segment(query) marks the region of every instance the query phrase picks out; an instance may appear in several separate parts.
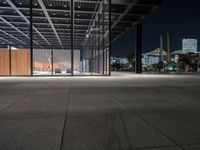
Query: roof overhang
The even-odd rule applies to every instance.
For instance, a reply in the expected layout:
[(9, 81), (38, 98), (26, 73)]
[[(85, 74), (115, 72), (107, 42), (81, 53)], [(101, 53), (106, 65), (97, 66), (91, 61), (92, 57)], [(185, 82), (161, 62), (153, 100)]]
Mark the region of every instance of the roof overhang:
[[(64, 43), (70, 43), (71, 30), (70, 5), (71, 0), (32, 0), (33, 6), (33, 35), (35, 40), (33, 40), (34, 44), (39, 46), (42, 45), (50, 45), (58, 43), (60, 46)], [(0, 0), (0, 44), (4, 43), (9, 44), (15, 44), (17, 43), (23, 47), (28, 47), (30, 40), (30, 0)], [(130, 28), (139, 22), (144, 18), (149, 15), (157, 8), (162, 5), (165, 0), (112, 0), (111, 5), (111, 25), (111, 41), (117, 38)], [(95, 15), (99, 12), (97, 8), (103, 0), (74, 0), (75, 4), (74, 9), (74, 21), (75, 31), (74, 35), (77, 42), (82, 41), (85, 39), (89, 29), (91, 29), (91, 22), (94, 22)], [(105, 17), (109, 21), (109, 10), (107, 7)], [(107, 30), (109, 25), (107, 21), (105, 29)], [(105, 0), (106, 4), (110, 0)], [(108, 31), (107, 32), (104, 34), (108, 34)]]
[(126, 31), (142, 20), (147, 16), (151, 14), (154, 10), (162, 5), (166, 0), (112, 0), (112, 6), (111, 4), (112, 11), (111, 9), (112, 15), (112, 21), (111, 25), (112, 33), (111, 35), (112, 39), (113, 40), (117, 38)]

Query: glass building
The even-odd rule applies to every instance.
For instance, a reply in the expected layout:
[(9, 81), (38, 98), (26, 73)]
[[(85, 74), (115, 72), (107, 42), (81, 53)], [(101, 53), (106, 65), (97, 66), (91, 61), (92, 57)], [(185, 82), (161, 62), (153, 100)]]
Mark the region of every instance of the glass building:
[(106, 0), (96, 1), (54, 0), (4, 0), (0, 2), (0, 38), (1, 42), (0, 49), (0, 75), (109, 75), (110, 73), (109, 69), (110, 43), (110, 1)]
[(33, 75), (37, 76), (56, 75), (62, 75), (66, 76), (71, 75), (110, 75), (111, 49), (111, 42), (119, 38), (122, 34), (135, 25), (137, 25), (137, 49), (136, 47), (137, 55), (137, 68), (141, 68), (140, 62), (141, 58), (142, 25), (141, 21), (144, 17), (152, 13), (153, 10), (163, 4), (164, 0), (150, 0), (146, 1), (142, 0), (135, 1), (131, 0), (113, 0), (111, 4), (111, 0), (0, 0), (0, 76), (4, 76)]
[(197, 39), (183, 39), (182, 43), (182, 47), (184, 48), (182, 48), (184, 53), (190, 53), (191, 52), (196, 53), (197, 51), (197, 46), (198, 42)]

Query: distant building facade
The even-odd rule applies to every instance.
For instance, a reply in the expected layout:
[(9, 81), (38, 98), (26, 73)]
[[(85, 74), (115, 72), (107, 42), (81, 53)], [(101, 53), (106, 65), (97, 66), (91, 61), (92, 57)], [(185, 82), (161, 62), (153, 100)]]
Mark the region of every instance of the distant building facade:
[(129, 63), (128, 58), (123, 58), (111, 57), (111, 64), (113, 64), (117, 62), (117, 60), (120, 64), (125, 65)]
[(183, 39), (182, 42), (182, 49), (180, 50), (173, 51), (173, 53), (171, 54), (176, 55), (181, 55), (191, 53), (198, 53), (198, 40), (196, 39)]
[(129, 63), (128, 58), (123, 58), (111, 57), (111, 65), (112, 65), (116, 63), (118, 63), (122, 66), (121, 71), (124, 70), (129, 70), (131, 66)]
[(154, 65), (159, 63), (160, 61), (160, 57), (163, 57), (163, 59), (161, 60), (166, 61), (167, 52), (165, 51), (163, 51), (159, 48), (156, 49), (152, 51), (147, 53), (143, 53), (143, 56), (142, 61), (143, 67), (146, 67)]
[(183, 39), (182, 42), (182, 49), (184, 53), (196, 53), (197, 51), (198, 40), (196, 39)]

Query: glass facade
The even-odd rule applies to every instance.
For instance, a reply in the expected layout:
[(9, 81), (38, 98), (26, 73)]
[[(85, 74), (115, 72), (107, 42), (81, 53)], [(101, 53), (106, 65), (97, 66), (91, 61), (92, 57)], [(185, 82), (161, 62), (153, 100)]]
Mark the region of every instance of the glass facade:
[(110, 75), (110, 1), (106, 0), (95, 1), (55, 0), (21, 0), (17, 1), (9, 0), (4, 2), (0, 2), (0, 7), (9, 6), (9, 9), (1, 11), (1, 13), (13, 13), (13, 16), (8, 17), (1, 15), (0, 18), (0, 31), (0, 40), (4, 42), (0, 42), (0, 75), (41, 75), (65, 75), (63, 76), (72, 75)]
[(191, 52), (196, 53), (197, 52), (198, 40), (196, 39), (183, 39), (182, 44), (184, 54), (185, 53), (190, 53)]

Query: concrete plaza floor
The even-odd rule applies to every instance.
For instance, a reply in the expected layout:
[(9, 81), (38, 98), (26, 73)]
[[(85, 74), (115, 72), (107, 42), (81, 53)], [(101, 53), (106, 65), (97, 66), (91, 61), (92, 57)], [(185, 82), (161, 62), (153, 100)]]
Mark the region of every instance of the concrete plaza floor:
[(113, 73), (113, 77), (21, 77), (17, 78), (13, 77), (0, 77), (0, 150), (98, 150), (200, 150), (200, 75), (136, 75), (128, 73)]

